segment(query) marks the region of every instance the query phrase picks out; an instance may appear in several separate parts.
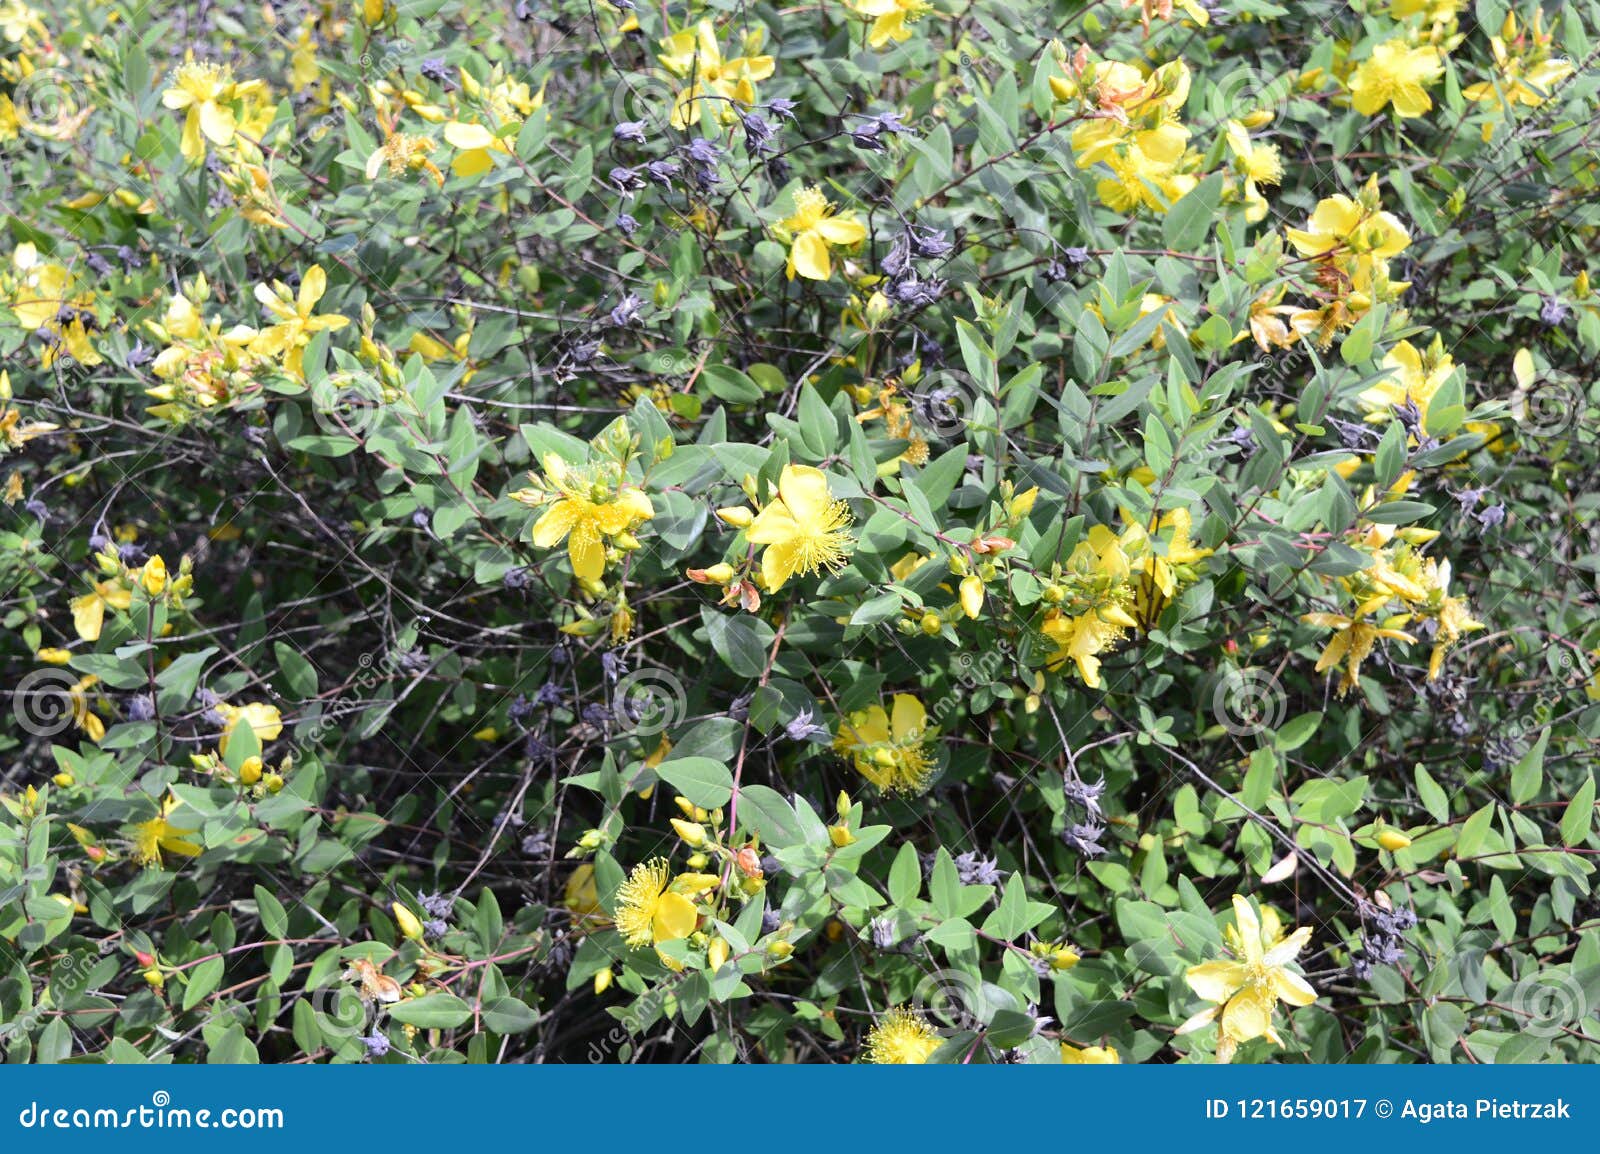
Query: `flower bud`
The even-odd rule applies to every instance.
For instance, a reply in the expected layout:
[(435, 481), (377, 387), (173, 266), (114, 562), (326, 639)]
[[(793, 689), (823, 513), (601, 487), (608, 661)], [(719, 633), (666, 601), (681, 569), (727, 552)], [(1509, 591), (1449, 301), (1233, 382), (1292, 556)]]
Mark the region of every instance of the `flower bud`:
[(147, 593), (152, 597), (159, 596), (165, 589), (167, 582), (167, 569), (164, 561), (160, 554), (155, 554), (145, 564), (142, 571), (142, 583)]
[(67, 649), (48, 647), (39, 649), (35, 655), (36, 660), (49, 665), (66, 665), (70, 660), (72, 655)]
[(67, 788), (71, 786), (75, 783), (75, 779), (72, 773), (64, 771), (52, 776), (52, 782), (59, 788)]
[(593, 990), (595, 995), (602, 995), (609, 989), (614, 980), (614, 972), (609, 968), (598, 971), (593, 977)]
[(1378, 834), (1376, 839), (1378, 844), (1381, 848), (1390, 852), (1395, 852), (1408, 848), (1412, 843), (1410, 838), (1396, 830), (1386, 829)]
[(248, 786), (253, 785), (261, 780), (263, 773), (263, 764), (260, 756), (251, 756), (244, 760), (239, 769), (239, 779), (241, 783)]
[(984, 581), (979, 576), (969, 575), (962, 580), (960, 587), (960, 601), (964, 612), (969, 619), (975, 619), (980, 615), (985, 597)]
[(851, 811), (852, 807), (851, 801), (847, 792), (841, 789), (836, 800), (836, 813), (841, 820), (847, 818)]
[(707, 960), (709, 968), (714, 971), (720, 969), (728, 960), (731, 952), (729, 944), (725, 939), (718, 937), (711, 942), (707, 951)]
[(742, 506), (734, 506), (717, 509), (716, 515), (724, 523), (736, 529), (742, 529), (747, 527), (754, 521), (754, 514), (749, 508)]
[(689, 579), (698, 583), (726, 585), (732, 581), (736, 572), (730, 564), (722, 562), (704, 569), (689, 569), (686, 573)]
[(404, 905), (397, 901), (391, 904), (391, 910), (399, 930), (403, 936), (414, 941), (421, 941), (424, 935), (423, 926), (415, 914)]
[(692, 847), (699, 847), (705, 844), (706, 839), (705, 830), (700, 824), (673, 817), (670, 823), (681, 839), (688, 845)]
[(937, 636), (942, 631), (942, 621), (938, 614), (931, 612), (927, 612), (920, 618), (920, 627), (922, 632), (930, 636)]
[(849, 828), (841, 823), (827, 827), (832, 844), (837, 848), (843, 848), (853, 844), (856, 840)]

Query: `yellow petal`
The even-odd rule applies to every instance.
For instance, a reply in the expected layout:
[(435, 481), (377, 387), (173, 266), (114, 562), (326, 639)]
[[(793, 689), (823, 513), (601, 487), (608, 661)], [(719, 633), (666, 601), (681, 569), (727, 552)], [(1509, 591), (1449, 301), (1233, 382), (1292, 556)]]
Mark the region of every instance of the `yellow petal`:
[(1243, 986), (1247, 976), (1245, 967), (1238, 962), (1219, 960), (1190, 967), (1185, 973), (1185, 980), (1196, 995), (1207, 1001), (1218, 1003), (1224, 1003)]
[(657, 903), (652, 922), (653, 938), (657, 942), (686, 938), (695, 930), (698, 918), (694, 903), (680, 894), (668, 892), (662, 895)]
[(790, 251), (788, 276), (792, 279), (796, 273), (808, 279), (827, 280), (832, 273), (827, 243), (816, 231), (807, 231), (796, 237)]

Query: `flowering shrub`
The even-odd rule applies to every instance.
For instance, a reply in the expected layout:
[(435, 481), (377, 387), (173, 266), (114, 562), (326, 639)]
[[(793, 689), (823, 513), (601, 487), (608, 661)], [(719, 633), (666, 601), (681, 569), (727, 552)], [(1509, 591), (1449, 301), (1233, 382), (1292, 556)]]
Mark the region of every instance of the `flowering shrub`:
[(1600, 909), (1592, 886), (1600, 715), (1596, 423), (1600, 306), (1588, 270), (1600, 233), (1595, 2), (839, 0), (808, 6), (422, 0), (181, 6), (0, 0), (0, 345), (1, 567), (9, 706), (0, 789), (0, 1041), (9, 1059), (42, 1061), (1487, 1062), (1600, 1061)]

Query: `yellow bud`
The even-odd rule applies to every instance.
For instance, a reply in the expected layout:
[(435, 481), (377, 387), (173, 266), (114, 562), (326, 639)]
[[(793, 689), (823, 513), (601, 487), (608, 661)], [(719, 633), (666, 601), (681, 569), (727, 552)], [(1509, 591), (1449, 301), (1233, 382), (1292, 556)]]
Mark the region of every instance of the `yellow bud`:
[(73, 774), (67, 771), (63, 771), (53, 776), (52, 780), (53, 784), (60, 788), (66, 788), (71, 786), (76, 782)]
[(263, 764), (260, 756), (251, 756), (242, 763), (239, 770), (239, 780), (245, 785), (255, 785), (263, 776)]
[(152, 597), (159, 596), (165, 589), (167, 582), (167, 570), (163, 559), (159, 553), (149, 559), (143, 568), (142, 583), (147, 593)]
[(1391, 852), (1395, 852), (1408, 848), (1412, 843), (1411, 839), (1398, 831), (1386, 829), (1377, 835), (1377, 843), (1383, 849)]
[(642, 547), (637, 538), (631, 533), (625, 531), (613, 535), (612, 540), (617, 547), (625, 551), (636, 551)]
[(748, 527), (754, 521), (754, 514), (749, 508), (741, 506), (719, 508), (716, 512), (717, 517), (731, 527), (740, 529)]
[(1587, 270), (1581, 270), (1574, 279), (1572, 291), (1575, 298), (1580, 299), (1586, 299), (1591, 293), (1590, 279)]
[(391, 904), (391, 910), (399, 930), (403, 936), (414, 941), (421, 941), (424, 935), (423, 926), (415, 914), (400, 902), (396, 901)]
[(1067, 947), (1061, 947), (1053, 952), (1050, 957), (1050, 967), (1056, 971), (1064, 971), (1069, 970), (1078, 964), (1080, 957), (1076, 952)]
[(362, 0), (362, 12), (364, 21), (370, 26), (376, 26), (383, 20), (385, 9), (385, 0)]
[(847, 792), (842, 790), (838, 794), (836, 801), (836, 812), (840, 819), (842, 820), (848, 817), (852, 807), (851, 801)]
[(1052, 584), (1045, 587), (1041, 595), (1043, 600), (1049, 604), (1057, 604), (1064, 600), (1065, 596), (1065, 590), (1060, 585)]
[(694, 818), (697, 807), (685, 797), (679, 795), (674, 798), (674, 803), (686, 817)]
[(785, 940), (781, 940), (772, 943), (768, 948), (769, 955), (778, 960), (785, 960), (793, 954), (794, 950), (793, 944)]
[(163, 974), (159, 968), (152, 966), (147, 968), (143, 971), (142, 975), (147, 984), (153, 988), (159, 990), (163, 988), (165, 980)]
[(687, 865), (690, 869), (697, 870), (703, 869), (709, 862), (708, 856), (702, 852), (697, 852), (689, 857), (686, 862)]
[(711, 942), (707, 951), (708, 967), (714, 971), (720, 969), (728, 960), (731, 952), (729, 944), (725, 939), (718, 937)]
[(594, 995), (603, 995), (610, 987), (614, 980), (614, 973), (609, 967), (596, 973), (593, 980)]
[(1013, 520), (1019, 520), (1028, 516), (1031, 512), (1036, 502), (1039, 492), (1039, 488), (1035, 486), (1011, 498), (1007, 504), (1008, 515)]
[(269, 794), (278, 794), (283, 788), (285, 783), (283, 777), (276, 773), (267, 773), (263, 779), (263, 784)]
[(734, 579), (735, 571), (730, 564), (722, 562), (703, 570), (705, 579), (711, 583), (726, 585)]
[(969, 575), (962, 580), (960, 587), (960, 601), (964, 612), (969, 619), (975, 619), (980, 615), (985, 597), (985, 589), (983, 579), (975, 575)]
[(1253, 130), (1263, 127), (1274, 119), (1274, 110), (1269, 107), (1252, 111), (1241, 118), (1241, 122), (1247, 130)]
[(920, 627), (922, 632), (930, 636), (938, 635), (942, 629), (942, 622), (937, 613), (929, 612), (923, 615), (920, 620)]
[(853, 844), (856, 840), (846, 825), (839, 824), (828, 827), (830, 839), (835, 847), (842, 848)]
[(691, 847), (698, 847), (704, 845), (706, 838), (704, 828), (697, 823), (690, 822), (674, 817), (670, 822), (672, 826), (682, 840)]
[(65, 665), (71, 658), (71, 653), (67, 650), (59, 648), (42, 648), (35, 654), (36, 660), (48, 665)]

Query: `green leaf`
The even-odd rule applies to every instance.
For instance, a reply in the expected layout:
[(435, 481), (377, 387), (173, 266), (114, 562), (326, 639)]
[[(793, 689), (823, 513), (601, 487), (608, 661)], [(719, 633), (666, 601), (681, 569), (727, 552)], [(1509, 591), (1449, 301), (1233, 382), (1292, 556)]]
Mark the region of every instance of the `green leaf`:
[(1170, 207), (1163, 221), (1163, 237), (1167, 248), (1180, 252), (1190, 252), (1199, 247), (1209, 233), (1218, 208), (1224, 183), (1222, 174), (1214, 173), (1200, 182)]
[(1523, 756), (1512, 769), (1510, 776), (1510, 799), (1517, 804), (1525, 803), (1537, 795), (1543, 783), (1544, 760), (1551, 732), (1547, 729), (1541, 732), (1536, 742)]
[(1420, 763), (1415, 768), (1415, 781), (1421, 801), (1431, 818), (1436, 822), (1442, 824), (1448, 822), (1450, 815), (1450, 807), (1448, 795)]
[(1563, 812), (1560, 824), (1561, 837), (1564, 845), (1570, 847), (1579, 846), (1588, 840), (1592, 826), (1596, 790), (1594, 778), (1590, 776), (1584, 781)]
[(182, 1002), (183, 1009), (188, 1012), (205, 999), (219, 985), (225, 970), (224, 958), (216, 957), (201, 962), (189, 972)]
[(263, 933), (269, 939), (279, 940), (288, 937), (288, 918), (284, 907), (274, 895), (258, 884), (253, 889)]
[(707, 809), (719, 808), (727, 804), (732, 795), (733, 779), (729, 769), (719, 761), (702, 757), (688, 757), (668, 760), (656, 768), (657, 776), (697, 806)]
[(445, 993), (434, 993), (418, 998), (394, 1004), (390, 1009), (390, 1016), (396, 1021), (426, 1029), (439, 1028), (453, 1028), (465, 1024), (472, 1016), (471, 1007), (459, 997)]

